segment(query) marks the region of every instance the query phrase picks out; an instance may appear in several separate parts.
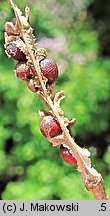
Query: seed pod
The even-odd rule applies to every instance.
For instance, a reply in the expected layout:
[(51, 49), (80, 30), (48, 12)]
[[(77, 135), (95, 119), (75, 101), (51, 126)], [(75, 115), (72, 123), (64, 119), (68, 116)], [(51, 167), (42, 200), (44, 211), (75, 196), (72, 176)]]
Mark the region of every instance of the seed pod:
[(11, 43), (7, 45), (6, 48), (6, 54), (10, 57), (16, 60), (21, 61), (25, 60), (26, 58), (25, 54), (13, 43)]
[(60, 157), (67, 163), (71, 165), (77, 165), (77, 161), (70, 152), (68, 148), (67, 148), (62, 145), (60, 147)]
[(57, 65), (52, 59), (48, 58), (44, 58), (41, 62), (40, 60), (40, 64), (41, 70), (43, 74), (48, 80), (48, 84), (52, 84), (53, 83), (57, 80), (58, 76), (58, 69)]
[(15, 68), (15, 72), (17, 77), (22, 80), (29, 81), (32, 77), (31, 71), (26, 62), (24, 60), (23, 62), (19, 62), (16, 66)]
[(41, 122), (40, 125), (40, 129), (42, 133), (45, 137), (50, 138), (48, 137), (52, 138), (61, 134), (62, 132), (61, 128), (59, 124), (55, 118), (56, 117), (50, 116), (45, 116)]

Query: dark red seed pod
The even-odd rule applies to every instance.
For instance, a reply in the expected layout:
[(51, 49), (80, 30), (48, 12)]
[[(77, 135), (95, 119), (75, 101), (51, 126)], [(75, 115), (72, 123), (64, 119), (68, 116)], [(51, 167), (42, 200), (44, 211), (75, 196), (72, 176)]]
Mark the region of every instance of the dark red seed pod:
[(60, 147), (60, 157), (67, 163), (71, 165), (77, 165), (77, 161), (69, 151), (70, 150), (62, 145)]
[(26, 58), (25, 54), (14, 44), (12, 43), (8, 44), (6, 47), (6, 51), (7, 55), (16, 60), (21, 61), (25, 60)]
[(15, 72), (17, 77), (22, 80), (29, 81), (32, 77), (30, 69), (25, 61), (21, 62), (20, 62), (16, 65), (15, 70)]
[(62, 132), (61, 128), (59, 124), (55, 118), (56, 117), (54, 117), (50, 115), (51, 116), (45, 116), (41, 122), (40, 125), (40, 129), (42, 133), (45, 137), (50, 138), (48, 137), (52, 138), (61, 134)]
[(41, 70), (43, 74), (48, 80), (48, 84), (52, 84), (53, 83), (57, 80), (58, 76), (58, 69), (57, 65), (53, 60), (49, 58), (46, 58), (42, 60), (41, 59), (40, 64)]

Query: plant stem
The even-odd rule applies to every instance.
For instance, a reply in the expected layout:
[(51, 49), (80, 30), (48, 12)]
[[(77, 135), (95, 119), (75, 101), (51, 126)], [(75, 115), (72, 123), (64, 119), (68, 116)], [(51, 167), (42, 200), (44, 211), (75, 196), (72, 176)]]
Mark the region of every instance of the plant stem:
[(90, 166), (87, 165), (86, 162), (81, 154), (79, 150), (81, 149), (75, 142), (73, 138), (71, 136), (69, 132), (69, 131), (65, 125), (63, 118), (60, 116), (56, 108), (55, 107), (53, 102), (50, 96), (43, 80), (41, 71), (39, 63), (39, 60), (35, 58), (34, 53), (34, 48), (35, 50), (34, 44), (34, 40), (33, 42), (31, 37), (30, 40), (31, 41), (32, 41), (31, 47), (26, 37), (25, 31), (23, 30), (22, 23), (20, 19), (19, 11), (18, 7), (14, 4), (12, 0), (8, 0), (13, 9), (14, 9), (16, 17), (18, 21), (19, 29), (21, 33), (22, 38), (26, 46), (26, 48), (30, 57), (31, 60), (36, 71), (36, 75), (38, 76), (42, 90), (42, 94), (43, 94), (47, 102), (47, 107), (51, 110), (53, 114), (56, 118), (59, 123), (66, 140), (67, 140), (67, 144), (73, 152), (74, 156), (78, 163), (78, 171), (81, 172), (82, 179), (87, 190), (92, 192), (95, 198), (96, 199), (107, 200), (108, 198), (105, 192), (104, 184), (103, 183), (103, 179), (100, 173), (98, 173), (95, 169)]

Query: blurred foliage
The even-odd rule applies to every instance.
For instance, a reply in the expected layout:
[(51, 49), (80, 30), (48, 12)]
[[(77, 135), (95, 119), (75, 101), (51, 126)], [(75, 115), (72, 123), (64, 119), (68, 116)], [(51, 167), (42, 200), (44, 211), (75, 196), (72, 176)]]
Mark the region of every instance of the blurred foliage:
[[(86, 146), (90, 151), (93, 166), (103, 175), (107, 192), (110, 194), (110, 189), (109, 185), (110, 177), (110, 140), (110, 113), (109, 108), (110, 102), (110, 59), (107, 57), (100, 56), (101, 45), (98, 39), (98, 33), (93, 27), (94, 18), (87, 14), (94, 2), (85, 0), (79, 1), (53, 0), (55, 1), (47, 0), (46, 2), (43, 0), (26, 0), (22, 1), (22, 5), (16, 0), (16, 2), (23, 11), (26, 4), (31, 7), (31, 21), (35, 34), (40, 41), (43, 37), (48, 38), (65, 37), (67, 42), (63, 44), (65, 48), (64, 52), (58, 52), (56, 47), (56, 52), (52, 53), (52, 46), (49, 51), (49, 55), (55, 58), (59, 65), (60, 74), (59, 79), (56, 84), (56, 91), (63, 89), (67, 97), (62, 102), (62, 107), (66, 115), (70, 120), (73, 116), (77, 119), (77, 123), (72, 130), (78, 144), (82, 146)], [(13, 71), (16, 63), (12, 59), (8, 59), (5, 54), (3, 44), (4, 44), (3, 31), (5, 22), (11, 20), (13, 16), (13, 12), (6, 1), (2, 0), (0, 6), (0, 16), (1, 20), (0, 31), (0, 108), (0, 187), (1, 199), (72, 199), (87, 199), (93, 199), (92, 194), (85, 189), (79, 173), (75, 167), (70, 166), (61, 160), (58, 148), (53, 148), (49, 142), (42, 135), (39, 129), (40, 120), (38, 114), (38, 109), (46, 109), (38, 97), (38, 96), (28, 90), (24, 82), (17, 80)], [(64, 71), (60, 71), (60, 63), (61, 59), (64, 65)]]
[(88, 9), (88, 13), (91, 18), (91, 14), (93, 18), (94, 16), (94, 20), (92, 24), (97, 31), (98, 33), (98, 37), (101, 45), (100, 48), (100, 55), (107, 56), (107, 58), (110, 54), (110, 39), (109, 41), (110, 35), (110, 30), (109, 26), (110, 20), (110, 7), (109, 0), (104, 1), (102, 0), (92, 0), (92, 5), (91, 3)]

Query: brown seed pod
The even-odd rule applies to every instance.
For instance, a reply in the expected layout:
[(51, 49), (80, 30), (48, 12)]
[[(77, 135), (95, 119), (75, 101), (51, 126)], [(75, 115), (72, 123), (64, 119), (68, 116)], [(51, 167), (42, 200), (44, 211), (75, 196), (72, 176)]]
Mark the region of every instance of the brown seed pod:
[(59, 124), (55, 118), (56, 117), (54, 117), (50, 115), (51, 116), (45, 116), (41, 122), (40, 125), (40, 129), (43, 135), (48, 138), (52, 138), (61, 134), (62, 132), (61, 128)]

